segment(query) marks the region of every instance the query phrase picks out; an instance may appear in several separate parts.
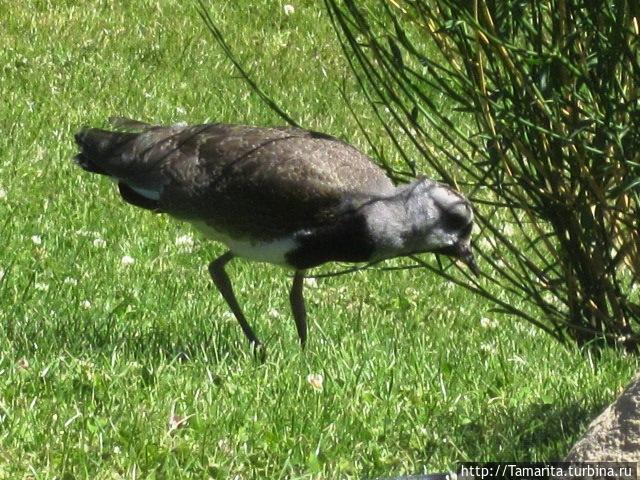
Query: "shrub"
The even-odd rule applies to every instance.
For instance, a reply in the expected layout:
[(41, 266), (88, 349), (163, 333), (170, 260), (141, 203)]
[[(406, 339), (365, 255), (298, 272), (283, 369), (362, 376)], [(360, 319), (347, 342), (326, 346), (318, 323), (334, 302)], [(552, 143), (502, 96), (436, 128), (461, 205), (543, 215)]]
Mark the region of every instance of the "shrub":
[[(448, 183), (462, 185), (476, 206), (481, 231), (476, 242), (483, 261), (483, 280), (448, 273), (450, 269), (430, 263), (419, 262), (494, 302), (498, 311), (519, 315), (564, 342), (569, 340), (596, 346), (618, 344), (631, 351), (638, 350), (640, 307), (632, 292), (640, 271), (640, 233), (638, 229), (640, 181), (640, 56), (639, 41), (640, 4), (634, 0), (609, 1), (585, 0), (379, 0), (364, 5), (353, 0), (325, 0), (326, 6), (360, 89), (403, 160), (409, 175), (430, 168)], [(381, 151), (373, 138), (367, 136), (374, 151)]]

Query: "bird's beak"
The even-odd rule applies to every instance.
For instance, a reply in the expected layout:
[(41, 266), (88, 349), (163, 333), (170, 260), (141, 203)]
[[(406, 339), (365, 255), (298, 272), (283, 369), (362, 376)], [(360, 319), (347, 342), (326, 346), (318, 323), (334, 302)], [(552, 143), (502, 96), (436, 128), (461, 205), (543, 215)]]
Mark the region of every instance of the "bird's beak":
[(459, 243), (456, 247), (457, 253), (457, 257), (464, 263), (468, 266), (472, 273), (476, 276), (480, 276), (480, 270), (478, 267), (476, 262), (468, 240)]

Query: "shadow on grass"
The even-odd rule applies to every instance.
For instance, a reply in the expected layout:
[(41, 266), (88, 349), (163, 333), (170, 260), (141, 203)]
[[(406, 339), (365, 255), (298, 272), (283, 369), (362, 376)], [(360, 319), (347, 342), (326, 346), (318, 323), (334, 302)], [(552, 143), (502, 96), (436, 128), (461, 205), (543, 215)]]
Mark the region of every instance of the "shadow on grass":
[[(465, 445), (460, 445), (461, 450), (469, 453), (468, 461), (561, 461), (571, 447), (585, 431), (588, 424), (607, 406), (606, 402), (594, 403), (593, 399), (580, 392), (576, 392), (577, 396), (585, 395), (583, 398), (566, 398), (564, 404), (558, 405), (542, 403), (538, 404), (534, 403), (521, 407), (513, 407), (500, 415), (488, 416), (479, 421), (461, 427), (460, 436), (465, 439)], [(491, 458), (486, 458), (486, 445), (492, 452), (500, 451), (497, 455), (493, 453)], [(495, 448), (496, 444), (502, 446), (499, 450)]]
[(66, 319), (62, 322), (51, 322), (31, 320), (17, 327), (6, 330), (6, 338), (16, 358), (47, 355), (57, 356), (62, 353), (80, 358), (90, 355), (103, 355), (110, 358), (116, 351), (118, 356), (146, 363), (158, 364), (170, 361), (186, 361), (198, 359), (206, 363), (216, 363), (223, 360), (238, 359), (250, 355), (250, 348), (247, 342), (239, 342), (237, 333), (233, 330), (236, 326), (225, 320), (213, 318), (208, 323), (201, 320), (181, 324), (179, 319), (169, 322), (153, 323), (126, 316), (113, 316), (93, 319), (77, 317)]

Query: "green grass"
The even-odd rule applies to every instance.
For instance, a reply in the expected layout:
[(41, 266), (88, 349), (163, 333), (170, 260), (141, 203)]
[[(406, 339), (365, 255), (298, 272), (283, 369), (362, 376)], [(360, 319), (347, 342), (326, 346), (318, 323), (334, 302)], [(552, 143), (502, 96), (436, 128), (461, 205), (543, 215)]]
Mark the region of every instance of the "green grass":
[[(281, 122), (248, 91), (204, 29), (193, 7), (174, 0), (130, 2), (46, 2), (0, 3), (0, 131), (0, 188), (7, 193), (0, 201), (0, 437), (0, 479), (99, 478), (357, 478), (452, 469), (463, 460), (546, 460), (561, 457), (597, 411), (610, 401), (638, 367), (638, 360), (607, 350), (597, 361), (573, 348), (564, 348), (520, 320), (493, 316), (485, 302), (424, 271), (368, 272), (319, 280), (307, 289), (311, 342), (301, 353), (287, 303), (288, 274), (276, 268), (236, 260), (229, 269), (246, 313), (269, 348), (265, 364), (254, 361), (238, 326), (207, 276), (206, 264), (224, 249), (196, 236), (193, 247), (175, 244), (178, 237), (190, 234), (188, 227), (123, 204), (110, 182), (85, 174), (73, 164), (73, 132), (83, 125), (105, 125), (108, 116), (121, 115), (157, 122), (218, 121), (271, 124)], [(354, 87), (319, 1), (292, 1), (296, 13), (286, 17), (279, 2), (246, 0), (212, 8), (212, 14), (252, 75), (305, 126), (345, 137), (367, 149), (338, 93), (344, 78), (348, 92)], [(306, 379), (312, 373), (324, 375), (323, 391), (315, 391)], [(482, 328), (481, 317), (497, 318), (498, 328)], [(135, 259), (134, 265), (122, 265), (125, 254)], [(354, 95), (356, 109), (364, 104)]]

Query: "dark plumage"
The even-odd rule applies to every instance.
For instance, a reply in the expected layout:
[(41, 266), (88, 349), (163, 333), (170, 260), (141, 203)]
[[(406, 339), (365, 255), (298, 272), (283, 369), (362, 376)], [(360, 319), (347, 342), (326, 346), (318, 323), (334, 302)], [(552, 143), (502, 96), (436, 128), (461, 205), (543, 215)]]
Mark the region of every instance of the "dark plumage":
[(333, 215), (347, 193), (355, 199), (394, 190), (391, 181), (370, 159), (351, 146), (328, 135), (292, 128), (262, 128), (238, 125), (213, 124), (185, 127), (147, 127), (142, 133), (112, 132), (87, 128), (75, 136), (82, 149), (77, 161), (87, 170), (112, 176), (133, 187), (162, 193), (158, 205), (158, 210), (183, 219), (200, 219), (235, 236), (268, 239), (280, 237), (302, 228), (321, 224)]
[(122, 120), (127, 131), (84, 129), (74, 137), (81, 150), (75, 160), (87, 171), (112, 177), (118, 184), (122, 198), (133, 205), (189, 221), (209, 236), (226, 244), (231, 250), (210, 265), (212, 277), (252, 343), (259, 344), (237, 304), (223, 266), (235, 255), (287, 266), (296, 270), (290, 298), (302, 344), (307, 337), (302, 289), (303, 270), (330, 261), (362, 262), (427, 251), (439, 251), (461, 258), (476, 271), (469, 245), (473, 214), (470, 205), (462, 195), (445, 186), (426, 179), (396, 187), (378, 166), (355, 148), (329, 135), (295, 128), (268, 128), (223, 124), (160, 127)]

